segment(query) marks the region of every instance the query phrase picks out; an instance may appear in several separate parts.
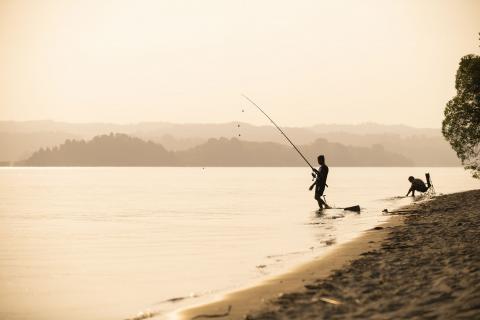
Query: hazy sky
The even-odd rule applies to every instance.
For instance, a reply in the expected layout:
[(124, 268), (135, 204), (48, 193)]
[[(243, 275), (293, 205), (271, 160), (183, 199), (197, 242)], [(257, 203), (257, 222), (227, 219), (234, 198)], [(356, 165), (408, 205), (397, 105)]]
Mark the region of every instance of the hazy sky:
[(423, 127), (440, 127), (445, 103), (454, 95), (454, 78), (460, 57), (469, 53), (479, 53), (480, 0), (456, 0), (300, 1), (217, 1), (201, 0), (184, 1), (60, 0), (0, 0), (0, 120), (32, 120), (47, 119), (75, 122), (111, 122), (126, 123), (144, 121), (196, 122), (220, 122), (238, 120), (266, 125), (266, 120), (240, 97), (241, 92), (249, 95), (281, 124), (302, 126), (318, 123), (357, 123), (371, 121), (382, 123), (400, 123)]

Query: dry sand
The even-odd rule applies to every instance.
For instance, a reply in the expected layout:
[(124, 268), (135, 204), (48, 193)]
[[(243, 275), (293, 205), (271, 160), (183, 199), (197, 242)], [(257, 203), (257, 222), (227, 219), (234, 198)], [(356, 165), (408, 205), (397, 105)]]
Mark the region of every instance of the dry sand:
[(437, 197), (431, 201), (413, 205), (405, 209), (400, 216), (394, 216), (388, 224), (370, 231), (354, 241), (345, 244), (321, 259), (309, 263), (285, 275), (270, 280), (259, 286), (243, 290), (227, 295), (220, 301), (186, 310), (180, 315), (184, 319), (379, 319), (480, 319), (480, 190)]

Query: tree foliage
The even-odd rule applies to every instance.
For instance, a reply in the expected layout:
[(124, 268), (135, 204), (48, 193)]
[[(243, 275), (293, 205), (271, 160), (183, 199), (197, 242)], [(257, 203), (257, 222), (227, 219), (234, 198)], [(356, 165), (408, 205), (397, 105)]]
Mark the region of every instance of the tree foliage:
[(449, 142), (466, 168), (472, 170), (473, 177), (480, 178), (480, 56), (471, 54), (462, 58), (457, 71), (456, 78), (455, 87), (457, 91), (457, 95), (447, 103), (444, 113), (445, 117), (442, 124), (442, 132), (444, 136)]

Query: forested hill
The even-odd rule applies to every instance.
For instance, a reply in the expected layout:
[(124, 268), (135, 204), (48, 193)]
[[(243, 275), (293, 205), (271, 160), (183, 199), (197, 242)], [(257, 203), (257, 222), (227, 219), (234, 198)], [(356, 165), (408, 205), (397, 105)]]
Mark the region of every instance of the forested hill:
[[(306, 166), (303, 161), (290, 146), (269, 142), (249, 142), (240, 140), (236, 138), (228, 139), (224, 138), (210, 139), (205, 143), (185, 151), (169, 152), (162, 145), (118, 133), (97, 136), (88, 141), (80, 140), (66, 140), (61, 146), (37, 150), (31, 157), (24, 161), (15, 163), (16, 165), (33, 166)], [(364, 147), (347, 146), (337, 143), (330, 143), (323, 139), (318, 139), (314, 143), (306, 145), (300, 147), (312, 164), (316, 165), (316, 156), (321, 153), (326, 155), (329, 165), (334, 166), (411, 166), (413, 162), (403, 156), (384, 150), (382, 146)]]
[(146, 141), (123, 134), (112, 134), (108, 135), (103, 135), (97, 136), (89, 141), (67, 139), (64, 143), (57, 147), (41, 149), (33, 153), (33, 155), (25, 161), (19, 162), (20, 165), (35, 166), (164, 166), (173, 165), (176, 163), (174, 154), (166, 150), (160, 145), (150, 141)]

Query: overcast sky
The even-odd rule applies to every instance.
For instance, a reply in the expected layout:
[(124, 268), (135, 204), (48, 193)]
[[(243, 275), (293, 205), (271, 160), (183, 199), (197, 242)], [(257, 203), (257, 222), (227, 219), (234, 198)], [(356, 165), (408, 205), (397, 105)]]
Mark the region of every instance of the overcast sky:
[(156, 1), (46, 0), (40, 1), (0, 0), (0, 120), (34, 120), (47, 119), (75, 122), (106, 122), (127, 123), (144, 121), (195, 122), (221, 122), (237, 120), (260, 124), (269, 123), (240, 97), (241, 92), (249, 95), (282, 125), (302, 126), (320, 123), (349, 123), (374, 122), (389, 124), (400, 123), (420, 127), (440, 127), (445, 103), (455, 94), (454, 77), (461, 56), (471, 53), (479, 54), (480, 0), (458, 0), (298, 1), (208, 1)]

